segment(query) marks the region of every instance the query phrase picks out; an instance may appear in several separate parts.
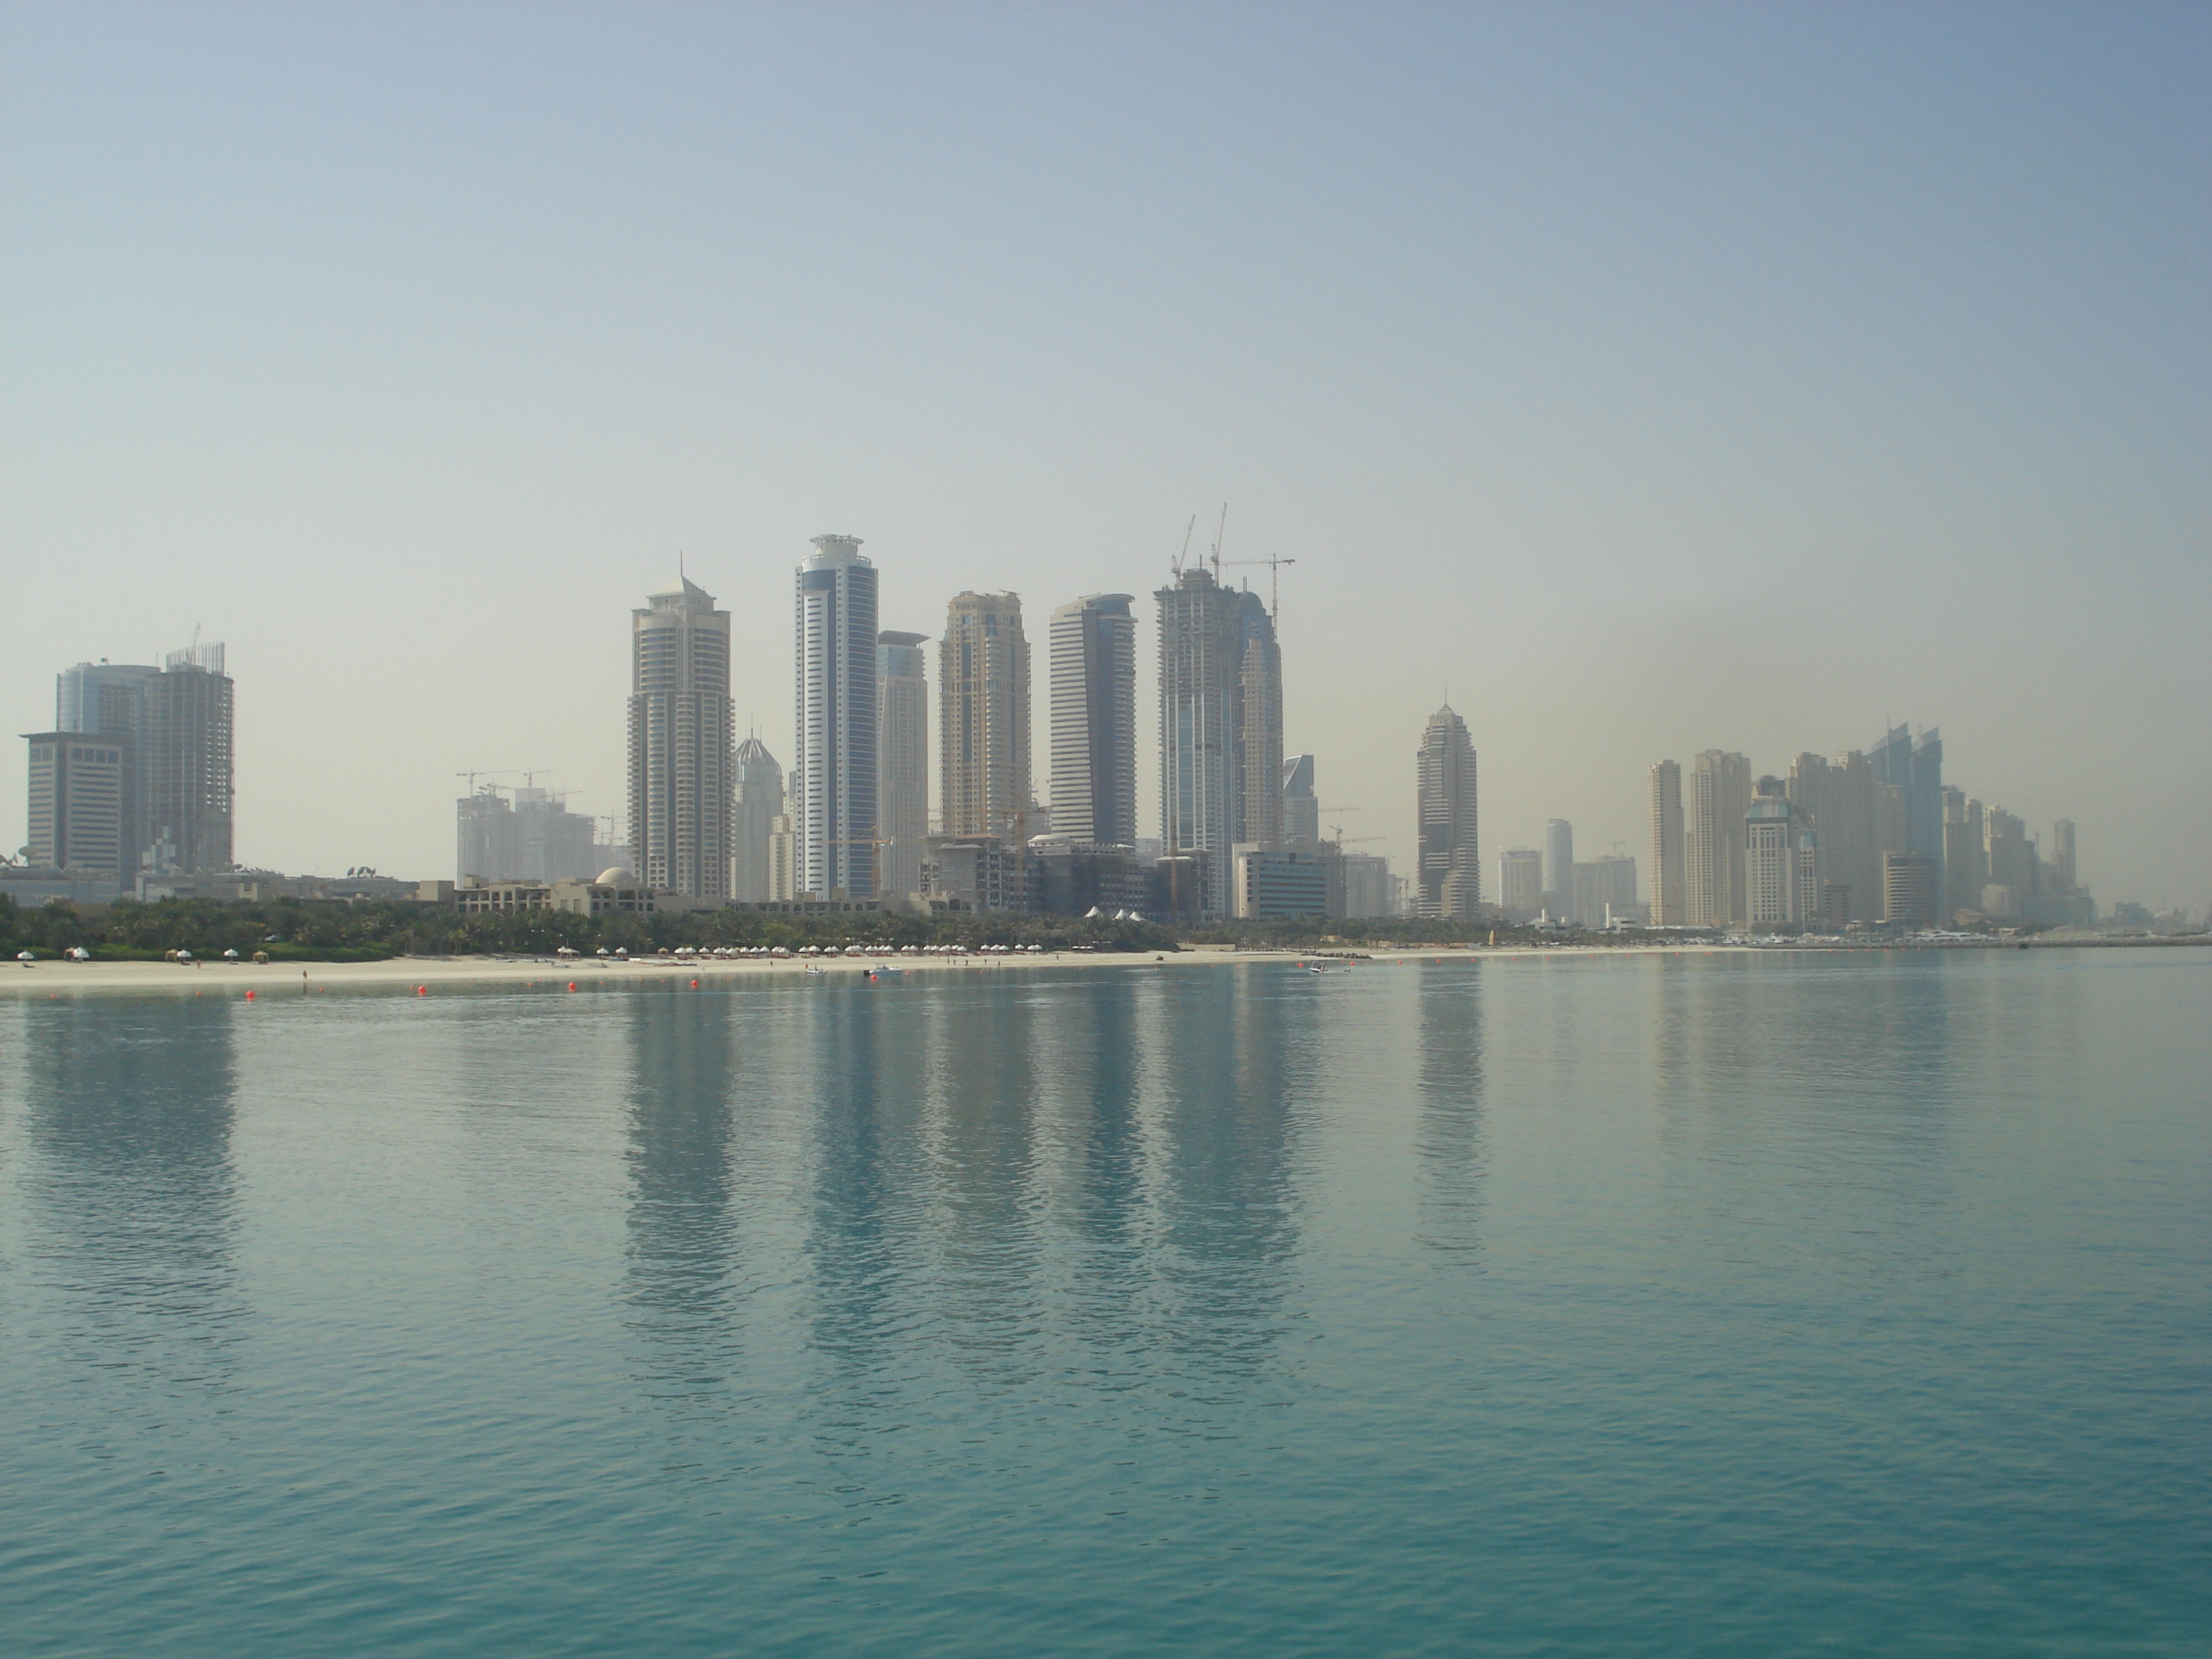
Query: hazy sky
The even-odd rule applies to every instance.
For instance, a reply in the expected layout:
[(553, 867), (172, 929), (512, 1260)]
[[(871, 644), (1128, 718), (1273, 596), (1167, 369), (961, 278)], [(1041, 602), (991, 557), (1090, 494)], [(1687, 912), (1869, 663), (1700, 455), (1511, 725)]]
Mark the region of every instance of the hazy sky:
[[(54, 672), (76, 659), (155, 660), (204, 627), (239, 681), (239, 858), (276, 869), (450, 875), (458, 770), (534, 767), (585, 811), (620, 812), (629, 608), (686, 564), (738, 618), (737, 705), (781, 759), (791, 752), (791, 567), (820, 532), (858, 534), (882, 572), (883, 625), (935, 634), (960, 588), (1018, 590), (1037, 648), (1041, 790), (1046, 613), (1089, 591), (1139, 593), (1148, 730), (1157, 588), (1190, 517), (1230, 504), (1228, 556), (1282, 556), (1287, 736), (1375, 850), (1410, 852), (1414, 745), (1447, 689), (1480, 750), (1485, 858), (1568, 816), (1586, 857), (1618, 841), (1644, 862), (1644, 768), (1718, 745), (1779, 772), (1797, 750), (1868, 746), (1888, 718), (1942, 726), (1948, 779), (2043, 830), (2071, 815), (2098, 896), (2203, 905), (2212, 894), (2212, 563), (2207, 534), (2212, 9), (2200, 5), (1500, 6), (99, 6), (0, 9), (0, 687), (12, 734), (52, 724)], [(0, 770), (0, 835), (21, 839), (21, 748)]]

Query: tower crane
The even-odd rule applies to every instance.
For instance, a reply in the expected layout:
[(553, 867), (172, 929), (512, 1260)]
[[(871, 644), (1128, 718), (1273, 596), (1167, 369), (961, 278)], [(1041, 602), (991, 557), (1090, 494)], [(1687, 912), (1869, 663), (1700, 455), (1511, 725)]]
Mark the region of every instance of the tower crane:
[(481, 776), (496, 776), (512, 775), (517, 769), (478, 769), (456, 772), (453, 775), (465, 777), (468, 780), (469, 792), (472, 795), (477, 793), (476, 780)]
[(1264, 565), (1270, 568), (1270, 617), (1279, 620), (1279, 566), (1296, 563), (1296, 557), (1268, 557), (1232, 561), (1216, 561), (1218, 566), (1224, 563), (1230, 566), (1253, 566)]

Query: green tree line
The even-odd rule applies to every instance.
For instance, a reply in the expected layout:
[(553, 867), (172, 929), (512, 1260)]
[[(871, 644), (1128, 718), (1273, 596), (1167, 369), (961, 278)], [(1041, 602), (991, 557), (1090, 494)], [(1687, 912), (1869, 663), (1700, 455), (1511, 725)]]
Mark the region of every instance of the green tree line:
[(143, 903), (128, 900), (83, 910), (64, 902), (27, 908), (0, 896), (0, 949), (10, 958), (26, 949), (43, 957), (82, 946), (102, 959), (155, 959), (180, 948), (202, 957), (264, 951), (276, 960), (375, 960), (398, 955), (548, 955), (564, 945), (588, 955), (602, 947), (638, 954), (681, 945), (799, 947), (808, 944), (1087, 945), (1104, 949), (1164, 951), (1176, 948), (1172, 933), (1148, 924), (1096, 919), (988, 915), (928, 917), (860, 912), (817, 918), (795, 918), (732, 910), (590, 916), (547, 910), (465, 915), (451, 907), (419, 903), (240, 902), (174, 899)]
[(589, 916), (546, 910), (472, 915), (431, 903), (240, 902), (173, 899), (145, 903), (128, 900), (82, 910), (64, 902), (27, 908), (0, 896), (0, 951), (50, 956), (80, 946), (105, 959), (155, 959), (180, 948), (202, 957), (264, 951), (276, 960), (374, 960), (401, 955), (539, 955), (566, 945), (585, 954), (620, 948), (637, 955), (678, 946), (1018, 945), (1161, 951), (1194, 943), (1302, 951), (1506, 944), (1638, 942), (1643, 935), (1565, 933), (1480, 920), (1443, 921), (1402, 917), (1242, 921), (1182, 927), (1103, 919), (987, 914), (926, 917), (875, 911), (802, 919), (735, 910)]

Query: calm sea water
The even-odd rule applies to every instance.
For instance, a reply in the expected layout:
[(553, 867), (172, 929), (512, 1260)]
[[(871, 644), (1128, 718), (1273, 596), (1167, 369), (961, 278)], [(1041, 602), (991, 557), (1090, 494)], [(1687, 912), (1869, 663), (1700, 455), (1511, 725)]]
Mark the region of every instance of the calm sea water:
[(2212, 1627), (2212, 951), (1529, 959), (1306, 973), (1284, 967), (994, 972), (870, 988), (832, 979), (690, 992), (680, 980), (415, 996), (62, 998), (0, 1004), (0, 1644), (10, 1655), (588, 1654), (2204, 1654)]

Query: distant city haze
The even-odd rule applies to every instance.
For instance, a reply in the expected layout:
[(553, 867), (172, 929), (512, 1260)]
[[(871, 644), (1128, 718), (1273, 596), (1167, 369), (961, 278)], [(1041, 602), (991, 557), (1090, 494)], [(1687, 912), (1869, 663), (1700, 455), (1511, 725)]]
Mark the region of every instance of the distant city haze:
[(1137, 833), (1159, 835), (1158, 591), (1225, 525), (1224, 580), (1279, 595), (1280, 757), (1310, 756), (1319, 823), (1416, 872), (1417, 750), (1447, 702), (1479, 755), (1481, 883), (1563, 820), (1577, 863), (1650, 855), (1655, 763), (1741, 754), (1753, 778), (1940, 726), (1945, 777), (2043, 840), (2068, 818), (2097, 900), (2203, 908), (2212, 896), (2212, 559), (2208, 537), (2212, 12), (2198, 8), (561, 8), (164, 9), (21, 4), (0, 21), (0, 681), (13, 746), (0, 773), (0, 834), (12, 853), (27, 822), (24, 734), (55, 727), (55, 674), (76, 663), (157, 664), (204, 629), (235, 683), (235, 860), (284, 871), (450, 877), (465, 772), (552, 789), (626, 836), (633, 614), (684, 572), (728, 615), (732, 731), (758, 735), (795, 787), (793, 574), (826, 533), (862, 539), (878, 628), (925, 638), (931, 688), (956, 596), (1017, 596), (1032, 654), (1029, 775), (1051, 793), (1048, 652), (1054, 613), (1089, 595), (1134, 594)]

